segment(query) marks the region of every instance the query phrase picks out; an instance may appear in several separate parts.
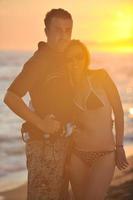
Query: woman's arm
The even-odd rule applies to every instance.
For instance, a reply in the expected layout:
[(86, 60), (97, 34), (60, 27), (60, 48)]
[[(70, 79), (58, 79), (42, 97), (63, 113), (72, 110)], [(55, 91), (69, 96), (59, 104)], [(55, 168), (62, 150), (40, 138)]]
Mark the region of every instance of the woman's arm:
[(104, 79), (104, 87), (109, 100), (113, 110), (114, 116), (115, 128), (116, 146), (116, 163), (118, 168), (121, 169), (125, 168), (128, 164), (126, 159), (125, 152), (123, 147), (124, 133), (124, 114), (120, 97), (119, 93), (116, 86), (115, 85), (113, 81), (110, 77), (106, 71), (103, 71)]

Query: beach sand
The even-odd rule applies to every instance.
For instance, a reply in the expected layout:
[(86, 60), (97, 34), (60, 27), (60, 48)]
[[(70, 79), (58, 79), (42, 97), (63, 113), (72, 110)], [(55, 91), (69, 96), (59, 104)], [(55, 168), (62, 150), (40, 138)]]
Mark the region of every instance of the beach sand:
[(23, 185), (19, 187), (12, 190), (7, 191), (0, 193), (0, 200), (26, 200), (27, 186), (25, 185), (27, 184)]
[(113, 180), (112, 181), (111, 186), (110, 186), (106, 200), (133, 200), (133, 156), (129, 156), (131, 157), (128, 157), (128, 161), (129, 165), (126, 169), (121, 171), (116, 168)]
[[(121, 171), (117, 169), (115, 170), (115, 174), (107, 195), (106, 200), (133, 200), (133, 153), (132, 156), (128, 157), (129, 167), (124, 170)], [(15, 189), (8, 191), (7, 191), (0, 193), (0, 200), (26, 200), (26, 188), (27, 190), (26, 184)]]

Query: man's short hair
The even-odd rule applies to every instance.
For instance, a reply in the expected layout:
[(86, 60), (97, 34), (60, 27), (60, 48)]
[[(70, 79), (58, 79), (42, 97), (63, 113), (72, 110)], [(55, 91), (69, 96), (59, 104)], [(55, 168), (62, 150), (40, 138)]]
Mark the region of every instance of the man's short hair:
[(48, 12), (47, 13), (44, 19), (45, 28), (48, 29), (49, 26), (51, 22), (52, 18), (56, 17), (64, 19), (69, 19), (73, 21), (72, 18), (71, 14), (67, 11), (61, 8), (57, 8), (59, 9), (53, 9)]

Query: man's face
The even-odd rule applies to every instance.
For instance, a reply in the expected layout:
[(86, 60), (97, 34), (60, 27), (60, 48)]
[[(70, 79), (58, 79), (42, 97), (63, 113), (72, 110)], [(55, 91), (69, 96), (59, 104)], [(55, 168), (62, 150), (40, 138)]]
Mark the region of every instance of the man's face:
[(72, 27), (72, 20), (70, 19), (66, 19), (55, 17), (53, 17), (49, 26), (47, 30), (46, 31), (48, 45), (55, 50), (59, 52), (63, 52), (68, 45), (71, 39)]

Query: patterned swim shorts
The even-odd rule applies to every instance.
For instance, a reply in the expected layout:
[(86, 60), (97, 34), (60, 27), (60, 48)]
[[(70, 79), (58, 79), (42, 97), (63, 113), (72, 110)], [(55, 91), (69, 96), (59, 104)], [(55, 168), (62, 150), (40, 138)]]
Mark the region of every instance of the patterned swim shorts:
[(68, 192), (68, 174), (66, 168), (67, 170), (67, 160), (69, 155), (70, 139), (67, 139), (63, 137), (61, 137), (57, 139), (55, 143), (52, 143), (48, 140), (41, 140), (31, 141), (27, 143), (26, 144), (27, 170), (28, 168), (28, 195), (27, 199), (30, 200), (65, 200)]

